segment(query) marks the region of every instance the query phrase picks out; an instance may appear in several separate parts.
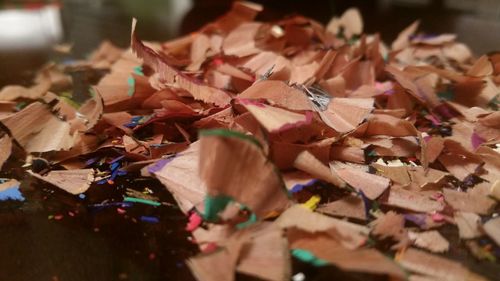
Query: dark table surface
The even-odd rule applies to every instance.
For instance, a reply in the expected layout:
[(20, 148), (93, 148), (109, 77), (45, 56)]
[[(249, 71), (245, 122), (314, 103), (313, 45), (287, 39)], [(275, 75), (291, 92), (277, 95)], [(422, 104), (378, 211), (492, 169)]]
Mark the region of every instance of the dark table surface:
[[(0, 176), (6, 178), (16, 178), (22, 181), (21, 190), (26, 200), (22, 202), (0, 202), (0, 281), (25, 281), (46, 280), (50, 281), (117, 280), (193, 280), (183, 260), (196, 252), (196, 247), (187, 239), (188, 233), (184, 231), (186, 219), (178, 209), (172, 206), (155, 207), (143, 205), (136, 205), (127, 209), (125, 214), (118, 213), (116, 206), (98, 208), (91, 205), (114, 200), (120, 201), (127, 187), (141, 191), (146, 187), (164, 202), (174, 202), (163, 186), (156, 181), (132, 176), (121, 180), (114, 185), (93, 185), (83, 199), (40, 184), (10, 163), (10, 168)], [(187, 1), (179, 7), (179, 1), (150, 0), (146, 1), (86, 1), (72, 0), (62, 2), (62, 15), (64, 31), (64, 41), (74, 43), (72, 58), (83, 58), (104, 39), (108, 39), (120, 47), (128, 47), (131, 19), (134, 15), (139, 21), (138, 31), (144, 40), (164, 40), (192, 31), (221, 14), (229, 7), (231, 1)], [(500, 49), (500, 2), (496, 5), (497, 13), (475, 9), (457, 8), (451, 9), (445, 4), (452, 1), (432, 1), (427, 5), (408, 6), (406, 1), (278, 1), (256, 1), (266, 3), (267, 7), (261, 19), (275, 19), (285, 15), (297, 12), (326, 23), (333, 14), (341, 12), (352, 5), (358, 6), (364, 15), (366, 32), (381, 32), (383, 39), (389, 42), (405, 27), (415, 19), (422, 18), (422, 29), (431, 33), (454, 32), (478, 54)], [(28, 84), (37, 68), (55, 57), (49, 50), (5, 52), (0, 53), (0, 87), (12, 83)], [(476, 262), (455, 238), (450, 256), (467, 264), (470, 268), (487, 276), (492, 280), (500, 280), (498, 263)], [(329, 280), (335, 273), (335, 269), (326, 269), (320, 272), (309, 272), (317, 280)], [(140, 216), (154, 216), (160, 218), (160, 223), (148, 223), (140, 220)], [(449, 237), (457, 237), (454, 229), (445, 229)]]

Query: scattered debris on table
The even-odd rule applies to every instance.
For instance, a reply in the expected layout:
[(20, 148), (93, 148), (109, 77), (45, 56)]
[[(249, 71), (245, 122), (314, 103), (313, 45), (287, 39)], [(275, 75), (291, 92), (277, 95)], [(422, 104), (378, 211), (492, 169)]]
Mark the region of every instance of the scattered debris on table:
[[(381, 42), (379, 34), (363, 34), (363, 21), (357, 9), (349, 9), (339, 18), (333, 18), (326, 27), (311, 19), (295, 16), (268, 23), (254, 21), (263, 7), (245, 2), (235, 2), (232, 11), (194, 33), (168, 42), (143, 43), (135, 29), (137, 22), (133, 19), (130, 50), (121, 50), (106, 42), (86, 61), (49, 65), (42, 69), (30, 87), (8, 86), (0, 90), (2, 135), (0, 139), (0, 164), (14, 160), (22, 163), (31, 176), (83, 199), (88, 188), (112, 188), (120, 177), (153, 177), (165, 185), (186, 217), (186, 228), (202, 252), (186, 261), (197, 280), (234, 280), (236, 273), (272, 280), (303, 280), (306, 276), (293, 272), (292, 258), (317, 267), (333, 265), (344, 271), (388, 276), (391, 280), (488, 280), (458, 262), (445, 257), (450, 248), (449, 237), (439, 232), (443, 225), (452, 225), (471, 253), (483, 262), (496, 262), (500, 256), (500, 221), (497, 204), (500, 197), (500, 54), (476, 56), (452, 34), (428, 35), (418, 32), (418, 20), (406, 28), (390, 46)], [(110, 200), (91, 206), (96, 209), (111, 207), (124, 216), (131, 203), (158, 207), (164, 205), (152, 192), (127, 189), (122, 200)], [(72, 98), (70, 74), (75, 70), (106, 74), (89, 90), (89, 99), (82, 104)], [(24, 200), (16, 179), (1, 179), (0, 200)], [(149, 224), (158, 223), (162, 218), (145, 213), (136, 220)], [(51, 218), (61, 221), (63, 214), (55, 214)]]

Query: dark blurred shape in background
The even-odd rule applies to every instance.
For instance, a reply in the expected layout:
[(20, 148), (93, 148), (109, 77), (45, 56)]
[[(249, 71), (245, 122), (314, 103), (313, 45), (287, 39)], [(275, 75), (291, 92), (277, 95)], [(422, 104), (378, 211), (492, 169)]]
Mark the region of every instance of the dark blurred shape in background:
[[(232, 0), (150, 0), (146, 1), (128, 0), (100, 0), (26, 1), (13, 0), (2, 3), (2, 10), (27, 9), (32, 13), (49, 5), (60, 7), (63, 32), (63, 41), (73, 44), (72, 55), (78, 58), (85, 56), (103, 40), (108, 39), (118, 46), (124, 47), (128, 46), (131, 17), (137, 17), (139, 21), (138, 31), (145, 40), (167, 40), (182, 34), (194, 31), (205, 23), (214, 19), (229, 9)], [(335, 14), (340, 14), (352, 5), (361, 9), (365, 22), (365, 31), (369, 33), (380, 32), (384, 41), (389, 42), (405, 27), (416, 19), (422, 19), (421, 29), (429, 33), (452, 32), (458, 34), (459, 40), (470, 46), (475, 53), (479, 54), (493, 51), (500, 46), (500, 11), (500, 1), (495, 0), (328, 0), (255, 0), (267, 7), (260, 20), (273, 20), (289, 14), (299, 13), (325, 23)], [(50, 47), (46, 43), (45, 47), (39, 45), (37, 49), (16, 47), (10, 50), (0, 50), (0, 86), (15, 82), (20, 84), (29, 80), (31, 72), (50, 58)], [(41, 25), (32, 25), (33, 31), (39, 36), (53, 36), (44, 42), (53, 43), (58, 36), (51, 35), (51, 30)], [(9, 36), (15, 35), (13, 25), (0, 30), (0, 38), (5, 42), (5, 34), (9, 29)], [(1, 24), (8, 13), (0, 13)], [(32, 38), (25, 45), (35, 45)]]

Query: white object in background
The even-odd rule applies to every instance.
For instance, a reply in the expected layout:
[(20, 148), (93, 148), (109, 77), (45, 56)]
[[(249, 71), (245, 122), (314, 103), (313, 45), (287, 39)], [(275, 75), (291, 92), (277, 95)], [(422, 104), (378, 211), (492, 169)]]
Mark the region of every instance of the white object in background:
[(301, 272), (298, 273), (293, 276), (292, 277), (292, 281), (304, 281), (306, 278), (305, 274)]
[(54, 6), (49, 6), (36, 10), (17, 10), (13, 9), (0, 11), (0, 51), (31, 50), (48, 48), (57, 43), (62, 37), (62, 26), (61, 22), (60, 9)]

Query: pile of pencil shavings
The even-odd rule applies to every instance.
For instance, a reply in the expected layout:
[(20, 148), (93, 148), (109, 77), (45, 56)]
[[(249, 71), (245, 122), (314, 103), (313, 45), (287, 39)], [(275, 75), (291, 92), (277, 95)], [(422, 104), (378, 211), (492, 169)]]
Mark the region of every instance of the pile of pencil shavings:
[[(49, 65), (41, 71), (31, 87), (9, 86), (1, 90), (0, 121), (5, 132), (0, 140), (2, 164), (12, 155), (26, 157), (28, 165), (33, 154), (48, 161), (49, 168), (42, 171), (28, 170), (33, 176), (74, 194), (85, 192), (96, 180), (112, 183), (116, 177), (138, 174), (158, 178), (172, 194), (189, 221), (186, 227), (202, 253), (186, 261), (197, 280), (234, 280), (237, 273), (268, 280), (289, 280), (293, 274), (291, 257), (316, 266), (333, 265), (344, 271), (387, 276), (392, 280), (487, 280), (463, 265), (439, 255), (448, 251), (451, 243), (439, 231), (444, 226), (452, 227), (473, 255), (484, 262), (496, 262), (500, 241), (500, 218), (494, 215), (500, 195), (500, 115), (498, 111), (500, 86), (500, 54), (473, 57), (469, 49), (452, 34), (429, 36), (417, 33), (419, 21), (404, 29), (390, 46), (381, 42), (379, 35), (363, 34), (363, 23), (358, 10), (351, 9), (325, 26), (309, 18), (295, 16), (274, 22), (254, 21), (262, 6), (237, 1), (228, 13), (194, 33), (169, 42), (144, 44), (136, 35), (134, 19), (131, 36), (131, 49), (124, 51), (105, 43), (87, 60), (71, 65)], [(92, 97), (80, 106), (64, 95), (72, 83), (67, 73), (76, 68), (108, 71), (92, 89)], [(120, 156), (109, 163), (109, 170), (96, 170), (89, 159), (112, 152)]]

